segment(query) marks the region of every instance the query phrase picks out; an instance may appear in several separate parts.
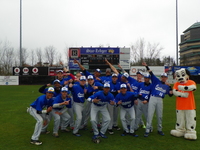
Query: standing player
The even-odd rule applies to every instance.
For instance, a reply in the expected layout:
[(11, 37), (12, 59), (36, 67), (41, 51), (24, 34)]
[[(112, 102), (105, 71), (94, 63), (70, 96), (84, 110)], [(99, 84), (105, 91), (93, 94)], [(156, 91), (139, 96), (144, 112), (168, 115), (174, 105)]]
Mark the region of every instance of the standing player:
[(64, 132), (69, 131), (65, 129), (68, 125), (70, 121), (70, 117), (68, 113), (66, 112), (68, 107), (72, 104), (70, 104), (71, 98), (68, 97), (68, 88), (64, 87), (61, 90), (61, 94), (56, 97), (53, 103), (53, 108), (52, 112), (54, 119), (54, 125), (53, 132), (53, 136), (58, 137), (59, 137), (58, 132), (61, 119), (62, 119), (61, 126), (61, 130)]
[[(42, 143), (43, 142), (39, 141), (39, 137), (41, 133), (43, 125), (43, 121), (46, 116), (52, 109), (52, 107), (53, 99), (52, 99), (54, 91), (54, 88), (50, 87), (46, 92), (46, 94), (39, 97), (31, 104), (29, 109), (27, 110), (30, 114), (31, 115), (35, 118), (37, 122), (36, 123), (33, 135), (32, 135), (30, 143), (36, 145), (41, 145)], [(45, 110), (43, 110), (43, 108), (48, 108)]]
[(172, 89), (168, 83), (166, 82), (168, 78), (167, 74), (166, 73), (162, 73), (161, 76), (161, 80), (158, 79), (149, 68), (145, 62), (141, 64), (144, 65), (149, 72), (151, 76), (152, 85), (152, 89), (150, 98), (148, 108), (148, 117), (146, 127), (146, 131), (144, 135), (144, 137), (148, 137), (149, 135), (150, 129), (151, 131), (151, 126), (154, 113), (156, 111), (157, 122), (157, 126), (158, 134), (164, 136), (164, 134), (162, 130), (162, 124), (163, 106), (163, 99), (167, 93), (170, 97), (173, 95)]
[[(147, 74), (145, 75), (144, 76), (144, 82), (142, 82), (139, 84), (138, 91), (138, 104), (136, 108), (136, 110), (137, 108), (136, 113), (135, 130), (138, 130), (139, 124), (141, 122), (142, 114), (144, 115), (146, 122), (147, 120), (148, 108), (148, 104), (151, 92), (152, 86), (152, 84), (150, 82), (150, 76), (151, 75)], [(152, 129), (151, 130), (152, 132)]]
[(75, 115), (76, 113), (76, 117), (75, 126), (73, 132), (74, 135), (78, 137), (81, 136), (78, 132), (81, 126), (82, 118), (83, 118), (84, 102), (85, 102), (84, 93), (86, 86), (86, 77), (81, 75), (79, 84), (69, 84), (69, 90), (73, 91), (72, 92), (74, 104), (73, 104)]
[[(113, 128), (114, 128), (118, 130), (119, 130), (121, 129), (117, 126), (118, 120), (118, 107), (108, 104), (108, 109), (110, 116), (111, 119), (108, 129), (109, 134), (114, 134), (114, 133), (112, 129)], [(114, 73), (112, 75), (112, 81), (110, 83), (110, 91), (113, 95), (114, 97), (114, 99), (119, 92), (120, 92), (120, 83), (118, 81), (118, 75)]]
[[(107, 138), (107, 136), (105, 134), (110, 122), (110, 117), (109, 113), (107, 109), (107, 103), (114, 105), (114, 96), (109, 92), (110, 90), (110, 84), (106, 83), (105, 83), (103, 87), (103, 91), (100, 91), (91, 96), (87, 99), (90, 102), (92, 102), (91, 109), (91, 122), (94, 133), (94, 135), (92, 139), (97, 139), (99, 135), (100, 136), (103, 138)], [(99, 111), (102, 115), (102, 121), (103, 119), (101, 130), (100, 128), (100, 132), (98, 131), (97, 124), (97, 115)]]
[[(120, 93), (116, 96), (115, 100), (116, 100), (117, 105), (121, 105), (120, 113), (120, 117), (124, 131), (122, 135), (123, 136), (129, 134), (135, 137), (139, 137), (134, 132), (135, 116), (134, 103), (137, 104), (136, 94), (137, 96), (137, 94), (133, 92), (127, 91), (127, 87), (126, 84), (121, 84), (120, 87)], [(127, 122), (126, 115), (127, 113), (130, 117), (130, 130), (127, 126)]]

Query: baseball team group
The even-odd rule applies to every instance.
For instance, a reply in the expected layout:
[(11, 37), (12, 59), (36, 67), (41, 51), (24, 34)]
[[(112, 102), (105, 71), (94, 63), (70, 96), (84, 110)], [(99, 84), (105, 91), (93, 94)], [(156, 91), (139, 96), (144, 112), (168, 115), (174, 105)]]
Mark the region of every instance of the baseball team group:
[[(151, 132), (153, 132), (152, 122), (154, 114), (156, 111), (157, 125), (157, 133), (162, 136), (164, 136), (162, 129), (163, 99), (166, 95), (173, 96), (173, 92), (171, 86), (167, 81), (168, 77), (166, 73), (162, 73), (160, 79), (155, 76), (145, 62), (141, 64), (148, 70), (149, 74), (142, 74), (141, 72), (137, 72), (137, 79), (130, 77), (128, 73), (118, 64), (119, 69), (117, 69), (110, 63), (106, 60), (109, 67), (106, 70), (105, 76), (101, 76), (101, 70), (97, 68), (92, 74), (81, 65), (79, 61), (75, 60), (73, 61), (79, 65), (81, 72), (76, 73), (76, 75), (71, 74), (66, 68), (57, 71), (57, 79), (52, 82), (40, 87), (39, 92), (44, 94), (36, 99), (27, 109), (27, 112), (37, 121), (35, 127), (30, 143), (36, 145), (40, 145), (43, 143), (39, 139), (41, 133), (47, 134), (51, 132), (47, 129), (51, 120), (54, 122), (52, 135), (57, 138), (59, 137), (59, 132), (68, 132), (72, 131), (72, 134), (77, 137), (81, 136), (78, 130), (87, 130), (88, 123), (90, 118), (90, 120), (93, 134), (92, 139), (95, 143), (98, 143), (100, 138), (107, 138), (106, 132), (113, 135), (115, 130), (122, 130), (121, 135), (122, 136), (128, 135), (134, 137), (139, 137), (136, 133), (139, 127), (145, 128), (144, 137), (148, 137)], [(121, 120), (122, 129), (118, 126), (118, 118)], [(66, 76), (64, 76), (64, 72), (66, 72)], [(141, 119), (143, 115), (145, 119)]]

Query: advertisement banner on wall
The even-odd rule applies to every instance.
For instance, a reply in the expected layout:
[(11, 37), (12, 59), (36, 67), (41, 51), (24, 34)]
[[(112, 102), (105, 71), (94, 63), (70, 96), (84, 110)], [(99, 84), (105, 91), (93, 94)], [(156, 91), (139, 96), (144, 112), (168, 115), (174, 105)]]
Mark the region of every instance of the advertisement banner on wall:
[(194, 76), (199, 75), (200, 75), (200, 66), (165, 66), (165, 71), (168, 75), (172, 75), (178, 70), (182, 68), (183, 68), (187, 69), (190, 73), (192, 75), (196, 75)]
[[(148, 70), (147, 72), (146, 67), (142, 66), (131, 66), (130, 68), (130, 72), (129, 72), (131, 76), (137, 75), (135, 74), (139, 71), (143, 73), (144, 74), (148, 73)], [(155, 74), (153, 75), (160, 76), (164, 71), (165, 73), (165, 69), (164, 66), (149, 66), (150, 70)]]
[(48, 67), (13, 67), (13, 75), (17, 76), (22, 75), (48, 75)]
[(0, 85), (19, 85), (19, 76), (0, 76)]
[(92, 54), (96, 54), (94, 55), (99, 54), (104, 55), (109, 54), (107, 55), (111, 54), (114, 55), (115, 54), (119, 54), (119, 48), (115, 48), (109, 47), (105, 48), (107, 47), (101, 47), (103, 48), (99, 47), (87, 47), (83, 48), (80, 48), (81, 52), (81, 56), (82, 55), (88, 54), (86, 55)]

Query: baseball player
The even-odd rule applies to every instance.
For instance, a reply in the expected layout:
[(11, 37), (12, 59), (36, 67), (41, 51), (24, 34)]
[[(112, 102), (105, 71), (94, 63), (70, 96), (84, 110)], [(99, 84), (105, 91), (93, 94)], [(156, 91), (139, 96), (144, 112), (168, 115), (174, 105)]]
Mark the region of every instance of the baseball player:
[(68, 88), (64, 87), (61, 90), (61, 94), (56, 97), (53, 103), (53, 105), (52, 114), (54, 118), (54, 122), (53, 135), (55, 137), (59, 137), (58, 133), (60, 122), (61, 118), (62, 119), (61, 126), (61, 131), (65, 132), (69, 132), (68, 131), (66, 128), (68, 125), (70, 121), (70, 116), (67, 112), (67, 108), (69, 107), (71, 99), (68, 95)]
[[(121, 129), (117, 126), (118, 120), (118, 109), (119, 107), (114, 106), (116, 105), (112, 105), (108, 104), (108, 109), (111, 119), (108, 129), (109, 134), (114, 134), (113, 130), (111, 129), (114, 128), (118, 130), (119, 130)], [(113, 95), (115, 99), (116, 95), (120, 92), (120, 83), (118, 81), (118, 75), (114, 73), (112, 75), (112, 81), (110, 83), (110, 91)]]
[[(86, 99), (91, 96), (95, 93), (98, 92), (98, 91), (103, 89), (103, 85), (99, 82), (95, 82), (94, 79), (92, 75), (89, 75), (87, 78), (88, 84), (85, 91), (85, 99)], [(86, 102), (84, 110), (84, 114), (83, 112), (84, 115), (82, 123), (82, 129), (86, 128), (88, 120), (90, 116), (91, 107), (91, 103), (87, 101)]]
[(151, 126), (154, 113), (156, 110), (157, 126), (158, 134), (164, 136), (164, 134), (162, 130), (162, 124), (163, 106), (163, 99), (167, 93), (170, 97), (173, 95), (172, 89), (168, 83), (166, 82), (168, 78), (167, 74), (166, 73), (162, 73), (161, 76), (161, 80), (158, 79), (149, 68), (145, 62), (141, 64), (144, 65), (149, 72), (151, 76), (152, 86), (151, 96), (150, 96), (148, 108), (148, 114), (146, 127), (146, 131), (144, 135), (144, 137), (148, 137), (151, 129)]
[[(36, 123), (33, 135), (32, 135), (30, 143), (36, 145), (41, 145), (42, 143), (43, 142), (39, 141), (39, 137), (41, 133), (43, 125), (43, 121), (51, 110), (52, 110), (53, 99), (52, 99), (54, 91), (54, 88), (51, 87), (50, 86), (46, 92), (46, 94), (39, 97), (31, 104), (27, 111), (28, 112), (35, 118), (37, 122)], [(45, 110), (43, 110), (43, 108), (48, 108)]]
[(81, 75), (79, 84), (69, 84), (69, 90), (73, 91), (72, 92), (74, 104), (73, 104), (75, 115), (76, 113), (76, 117), (75, 126), (73, 132), (74, 135), (78, 137), (81, 136), (78, 132), (81, 126), (82, 118), (83, 118), (84, 102), (85, 102), (84, 93), (86, 86), (86, 77)]
[[(107, 103), (109, 103), (113, 105), (115, 104), (114, 100), (114, 96), (109, 92), (110, 90), (110, 84), (106, 83), (105, 83), (103, 87), (103, 91), (100, 91), (89, 97), (87, 100), (92, 103), (91, 108), (91, 122), (94, 133), (94, 135), (92, 139), (97, 139), (98, 137), (99, 136), (103, 138), (107, 138), (107, 136), (105, 134), (110, 122), (110, 117), (109, 113), (107, 109)], [(98, 131), (97, 124), (97, 115), (99, 111), (102, 115), (102, 121), (103, 119), (101, 130), (100, 128), (100, 132)]]
[(144, 114), (145, 120), (147, 120), (148, 106), (148, 104), (151, 92), (152, 86), (152, 84), (150, 82), (150, 76), (151, 75), (147, 74), (145, 75), (144, 76), (144, 82), (141, 82), (138, 87), (138, 104), (136, 108), (136, 110), (137, 108), (136, 113), (135, 130), (138, 130), (139, 124), (141, 122), (142, 114)]
[(106, 70), (106, 74), (107, 75), (103, 76), (100, 77), (103, 84), (106, 83), (110, 83), (112, 81), (111, 70), (112, 69), (108, 68)]
[[(121, 84), (120, 87), (120, 93), (115, 97), (116, 104), (121, 106), (120, 109), (120, 117), (124, 131), (122, 134), (122, 136), (124, 136), (128, 134), (135, 137), (139, 137), (134, 132), (135, 116), (134, 103), (137, 104), (137, 98), (136, 100), (137, 93), (133, 92), (127, 91), (127, 85), (125, 84)], [(127, 113), (130, 117), (130, 130), (127, 126), (126, 115)]]

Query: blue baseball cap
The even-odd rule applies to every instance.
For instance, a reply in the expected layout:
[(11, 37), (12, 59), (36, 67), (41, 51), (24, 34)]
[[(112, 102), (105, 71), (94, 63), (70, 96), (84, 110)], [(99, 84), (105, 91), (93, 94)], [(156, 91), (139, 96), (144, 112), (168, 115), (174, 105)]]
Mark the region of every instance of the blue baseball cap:
[(122, 88), (127, 88), (127, 85), (125, 84), (121, 84), (120, 86), (120, 90)]
[(90, 75), (86, 78), (89, 79), (94, 79), (92, 75)]
[(95, 71), (101, 73), (101, 71), (98, 67)]
[(53, 84), (57, 83), (56, 82), (60, 84), (60, 80), (57, 79), (53, 81)]
[(168, 77), (167, 73), (163, 73), (162, 72), (161, 77)]
[(145, 73), (144, 78), (151, 78), (150, 74), (146, 74)]
[(127, 73), (125, 73), (121, 76), (125, 76), (123, 77), (128, 78), (129, 76), (129, 74)]
[(82, 81), (86, 81), (86, 77), (85, 76), (81, 76), (79, 80)]
[(68, 92), (68, 88), (66, 87), (62, 87), (61, 92)]
[(105, 83), (103, 87), (106, 88), (110, 88), (110, 84), (109, 83)]
[(54, 88), (53, 87), (49, 87), (47, 91), (47, 93), (54, 93)]

